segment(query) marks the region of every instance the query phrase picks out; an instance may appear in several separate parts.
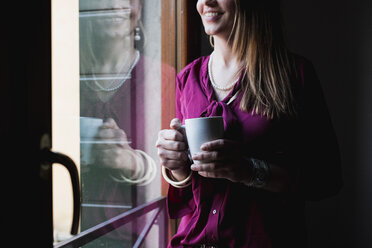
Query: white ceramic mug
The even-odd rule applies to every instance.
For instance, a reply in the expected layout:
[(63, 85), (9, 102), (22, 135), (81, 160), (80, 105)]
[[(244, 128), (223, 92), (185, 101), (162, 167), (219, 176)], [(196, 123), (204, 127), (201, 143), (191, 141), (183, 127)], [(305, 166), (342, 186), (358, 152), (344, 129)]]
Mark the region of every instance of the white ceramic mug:
[[(223, 138), (224, 134), (224, 126), (223, 117), (219, 116), (217, 117), (205, 117), (189, 119), (185, 119), (185, 127), (188, 145), (190, 150), (190, 155), (195, 155), (201, 151), (200, 147), (205, 143), (211, 141)], [(198, 163), (198, 160), (193, 162)]]
[(80, 117), (80, 153), (81, 165), (86, 165), (91, 164), (95, 161), (93, 161), (93, 157), (91, 152), (93, 143), (96, 143), (96, 137), (100, 127), (103, 123), (103, 120), (98, 118), (86, 117)]

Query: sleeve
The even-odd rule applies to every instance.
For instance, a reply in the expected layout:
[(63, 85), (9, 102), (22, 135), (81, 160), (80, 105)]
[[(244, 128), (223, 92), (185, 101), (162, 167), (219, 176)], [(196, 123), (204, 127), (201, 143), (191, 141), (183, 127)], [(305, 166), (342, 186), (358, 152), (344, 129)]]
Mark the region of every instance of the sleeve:
[(181, 102), (182, 96), (182, 92), (181, 79), (180, 80), (179, 75), (177, 75), (176, 78), (176, 117), (181, 120), (182, 124), (184, 121), (184, 114), (182, 113)]
[(296, 187), (300, 194), (307, 200), (319, 200), (336, 195), (340, 190), (342, 186), (342, 175), (340, 154), (337, 139), (335, 133), (324, 97), (320, 83), (313, 66), (310, 62), (305, 62), (300, 68), (300, 72), (303, 85), (302, 111), (300, 115), (300, 140), (300, 146), (298, 146), (298, 155), (297, 159), (298, 171)]
[[(191, 185), (185, 188), (176, 188), (171, 185), (169, 185), (168, 193), (167, 198), (167, 204), (169, 217), (174, 219), (176, 218), (180, 218), (194, 211), (195, 207), (195, 203), (193, 197), (193, 191)], [(183, 123), (184, 119), (184, 115), (182, 111), (182, 91), (185, 78), (184, 76), (179, 77), (179, 74), (176, 78), (176, 117), (180, 119)]]

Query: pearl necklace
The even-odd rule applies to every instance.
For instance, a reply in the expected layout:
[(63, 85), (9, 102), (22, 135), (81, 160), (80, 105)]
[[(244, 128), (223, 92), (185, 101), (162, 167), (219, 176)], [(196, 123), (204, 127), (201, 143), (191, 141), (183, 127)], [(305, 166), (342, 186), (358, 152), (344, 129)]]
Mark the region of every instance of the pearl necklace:
[(214, 88), (223, 91), (227, 91), (233, 88), (235, 84), (239, 81), (239, 77), (232, 83), (224, 87), (222, 86), (217, 85), (214, 80), (212, 70), (212, 55), (215, 53), (212, 53), (208, 62), (208, 70), (209, 78), (211, 83)]
[[(89, 88), (95, 91), (100, 91), (109, 92), (114, 91), (118, 89), (129, 79), (131, 79), (131, 75), (132, 71), (139, 61), (140, 55), (139, 51), (137, 49), (136, 53), (136, 57), (133, 63), (124, 77), (125, 78), (122, 78), (120, 82), (117, 86), (110, 88), (106, 88), (101, 85), (94, 77), (94, 82), (98, 89), (96, 88), (91, 87), (90, 82), (89, 84), (86, 80), (85, 82)], [(110, 86), (113, 84), (114, 80), (113, 80), (110, 85)]]

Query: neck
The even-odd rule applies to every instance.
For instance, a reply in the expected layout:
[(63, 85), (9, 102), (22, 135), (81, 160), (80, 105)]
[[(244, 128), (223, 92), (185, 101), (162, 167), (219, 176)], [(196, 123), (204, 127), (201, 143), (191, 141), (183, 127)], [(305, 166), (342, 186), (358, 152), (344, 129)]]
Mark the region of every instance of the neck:
[(214, 36), (214, 53), (215, 59), (219, 61), (221, 63), (226, 67), (235, 66), (237, 65), (237, 61), (236, 57), (232, 52), (232, 48), (230, 43), (225, 39), (221, 38), (217, 36)]
[(96, 69), (102, 73), (110, 73), (115, 72), (121, 67), (123, 63), (128, 63), (130, 64), (133, 59), (135, 54), (135, 50), (133, 48), (133, 38), (124, 38), (124, 40), (118, 40), (106, 41), (103, 46), (96, 50), (97, 53), (99, 53), (98, 60), (94, 66)]

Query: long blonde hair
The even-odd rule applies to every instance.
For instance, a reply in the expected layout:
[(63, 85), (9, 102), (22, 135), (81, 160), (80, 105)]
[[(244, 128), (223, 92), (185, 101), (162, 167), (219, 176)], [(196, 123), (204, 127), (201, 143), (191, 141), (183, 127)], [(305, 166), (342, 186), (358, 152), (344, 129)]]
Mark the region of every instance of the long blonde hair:
[(242, 65), (243, 75), (242, 86), (243, 96), (240, 105), (241, 110), (246, 111), (252, 111), (256, 114), (260, 114), (271, 118), (279, 116), (283, 114), (290, 115), (295, 113), (293, 96), (291, 84), (291, 77), (294, 72), (292, 58), (285, 46), (281, 27), (280, 8), (280, 0), (235, 0), (236, 11), (233, 28), (231, 33), (232, 45), (232, 50)]

